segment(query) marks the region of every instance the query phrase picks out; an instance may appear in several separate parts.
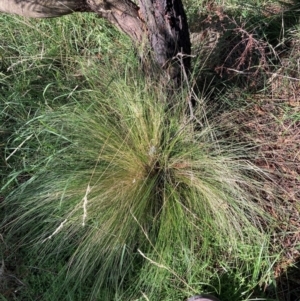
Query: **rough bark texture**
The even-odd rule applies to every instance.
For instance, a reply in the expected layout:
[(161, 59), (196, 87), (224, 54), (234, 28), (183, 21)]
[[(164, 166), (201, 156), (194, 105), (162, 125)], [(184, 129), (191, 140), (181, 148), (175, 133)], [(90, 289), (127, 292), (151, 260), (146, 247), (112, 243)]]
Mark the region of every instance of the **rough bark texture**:
[(130, 36), (134, 43), (137, 44), (141, 42), (142, 40), (144, 30), (142, 29), (144, 28), (142, 20), (139, 17), (139, 8), (136, 4), (129, 0), (87, 0), (88, 5), (100, 16), (106, 19), (111, 23), (120, 29), (121, 31)]
[(39, 18), (46, 18), (57, 17), (75, 12), (88, 12), (93, 10), (87, 5), (86, 0), (24, 0), (0, 0), (0, 12), (2, 12), (21, 15), (26, 17)]
[(161, 67), (169, 69), (168, 73), (171, 77), (180, 79), (181, 68), (182, 62), (187, 73), (190, 67), (190, 61), (191, 47), (187, 20), (181, 0), (139, 0), (140, 8), (140, 14), (147, 25), (148, 35), (151, 47), (154, 52), (155, 59)]

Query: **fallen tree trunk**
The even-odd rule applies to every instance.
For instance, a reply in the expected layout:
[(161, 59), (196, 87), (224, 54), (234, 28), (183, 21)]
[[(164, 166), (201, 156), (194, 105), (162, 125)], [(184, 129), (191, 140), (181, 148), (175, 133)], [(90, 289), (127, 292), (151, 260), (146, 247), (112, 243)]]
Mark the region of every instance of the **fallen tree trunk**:
[(190, 59), (191, 47), (187, 20), (181, 0), (139, 0), (139, 6), (130, 0), (0, 0), (0, 12), (12, 13), (27, 17), (44, 18), (57, 17), (75, 12), (94, 12), (106, 19), (112, 24), (116, 26), (131, 38), (134, 44), (139, 50), (152, 56), (153, 60), (176, 85), (180, 84), (181, 80), (182, 67), (188, 73), (190, 66)]

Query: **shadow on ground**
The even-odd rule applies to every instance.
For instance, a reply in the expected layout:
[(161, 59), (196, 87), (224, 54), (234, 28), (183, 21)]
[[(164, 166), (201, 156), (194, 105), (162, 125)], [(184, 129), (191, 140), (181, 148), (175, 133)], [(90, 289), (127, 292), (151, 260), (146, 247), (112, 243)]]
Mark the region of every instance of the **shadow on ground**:
[(269, 290), (268, 295), (271, 297), (276, 297), (277, 300), (284, 301), (299, 301), (300, 299), (300, 258), (298, 258), (295, 264), (291, 267), (290, 267), (276, 279), (276, 290), (275, 288), (271, 288), (267, 289)]

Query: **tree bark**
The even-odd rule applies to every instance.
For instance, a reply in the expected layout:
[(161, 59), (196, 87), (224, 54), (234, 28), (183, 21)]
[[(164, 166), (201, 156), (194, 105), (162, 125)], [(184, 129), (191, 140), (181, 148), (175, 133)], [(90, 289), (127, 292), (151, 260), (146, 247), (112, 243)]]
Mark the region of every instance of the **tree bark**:
[(135, 45), (141, 43), (144, 33), (144, 25), (142, 21), (139, 16), (139, 7), (134, 3), (130, 0), (87, 0), (89, 7), (101, 17), (107, 19), (110, 23), (114, 25), (120, 30), (126, 34), (131, 38)]
[(140, 8), (140, 14), (145, 23), (146, 23), (147, 33), (151, 49), (153, 49), (155, 61), (159, 64), (159, 66), (168, 71), (169, 76), (173, 79), (181, 81), (182, 68), (185, 68), (185, 72), (188, 73), (190, 68), (190, 62), (191, 46), (188, 25), (184, 9), (181, 0), (139, 0)]
[(153, 56), (153, 60), (177, 86), (181, 83), (182, 67), (188, 75), (190, 67), (190, 63), (191, 45), (187, 20), (181, 0), (139, 0), (139, 7), (130, 0), (87, 0), (90, 7), (101, 16), (107, 19), (108, 21), (116, 26), (123, 32), (130, 36), (136, 47), (139, 51), (143, 63), (147, 66), (147, 56), (149, 52)]
[(86, 0), (24, 0), (0, 0), (0, 12), (3, 12), (13, 14), (17, 14), (25, 17), (38, 18), (49, 18), (58, 17), (75, 12), (92, 12), (91, 8), (87, 5)]

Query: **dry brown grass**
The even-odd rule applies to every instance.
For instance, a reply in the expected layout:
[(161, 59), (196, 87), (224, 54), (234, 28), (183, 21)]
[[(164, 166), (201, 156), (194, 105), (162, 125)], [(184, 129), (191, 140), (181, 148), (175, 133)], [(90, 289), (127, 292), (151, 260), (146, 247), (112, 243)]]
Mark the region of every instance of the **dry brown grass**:
[[(274, 268), (274, 276), (277, 280), (280, 293), (279, 300), (294, 300), (288, 298), (287, 292), (295, 291), (298, 298), (300, 294), (299, 285), (299, 270), (290, 272), (291, 266), (296, 265), (300, 258), (300, 136), (300, 87), (299, 82), (291, 80), (287, 81), (278, 75), (278, 80), (272, 83), (267, 91), (263, 94), (252, 95), (248, 106), (243, 110), (237, 110), (221, 115), (225, 126), (238, 128), (236, 135), (240, 141), (246, 141), (257, 148), (257, 158), (254, 163), (265, 170), (270, 177), (265, 183), (265, 191), (264, 196), (269, 202), (267, 209), (277, 221), (277, 227), (272, 238), (272, 243), (274, 250), (284, 249), (281, 259)], [(272, 195), (276, 195), (281, 201), (280, 211), (276, 206)], [(284, 212), (282, 216), (277, 212)]]
[[(205, 62), (205, 66), (230, 84), (239, 84), (236, 88), (230, 92), (226, 93), (230, 102), (235, 102), (244, 97), (243, 108), (238, 108), (223, 113), (220, 119), (223, 125), (230, 130), (235, 129), (234, 138), (237, 142), (248, 143), (256, 148), (257, 158), (253, 162), (266, 171), (270, 177), (264, 182), (265, 188), (264, 197), (268, 202), (267, 210), (277, 220), (278, 224), (272, 238), (273, 251), (284, 249), (281, 259), (273, 270), (274, 276), (277, 280), (277, 296), (270, 296), (283, 301), (300, 300), (300, 275), (299, 271), (300, 253), (300, 41), (295, 34), (296, 30), (292, 30), (284, 43), (278, 48), (259, 38), (253, 26), (253, 31), (248, 31), (245, 23), (238, 22), (220, 7), (212, 4), (212, 0), (206, 10), (208, 14), (192, 29), (197, 32), (192, 35), (193, 42), (199, 47), (194, 46), (194, 54), (199, 55), (209, 55)], [(282, 15), (286, 9), (281, 5), (277, 4), (264, 8), (264, 14), (266, 18)], [(280, 209), (277, 208), (278, 204), (274, 199), (274, 194), (280, 201)]]

